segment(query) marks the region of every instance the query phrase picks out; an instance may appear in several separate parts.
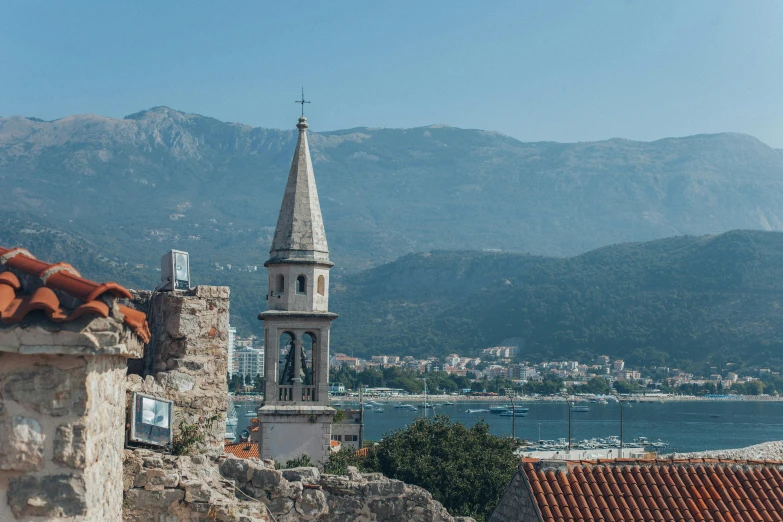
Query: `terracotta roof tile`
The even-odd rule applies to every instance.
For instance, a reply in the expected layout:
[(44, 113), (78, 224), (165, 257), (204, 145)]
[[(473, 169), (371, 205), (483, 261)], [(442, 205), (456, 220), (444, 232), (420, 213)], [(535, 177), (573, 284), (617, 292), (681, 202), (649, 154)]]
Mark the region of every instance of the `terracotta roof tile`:
[(636, 460), (552, 462), (524, 459), (521, 464), (544, 522), (555, 522), (570, 520), (603, 520), (607, 522), (642, 521), (698, 521), (737, 522), (756, 521), (783, 522), (783, 462), (771, 461), (737, 461), (721, 459)]
[(225, 443), (224, 447), (225, 453), (231, 454), (240, 458), (259, 458), (258, 445), (250, 442), (240, 442), (238, 443)]
[[(49, 264), (34, 258), (27, 250), (20, 248), (8, 249), (0, 247), (0, 323), (11, 324), (21, 322), (30, 312), (41, 311), (53, 322), (71, 321), (87, 315), (109, 317), (111, 312), (109, 302), (102, 297), (107, 296), (113, 298), (131, 298), (130, 292), (117, 283), (97, 283), (84, 278), (71, 266), (66, 263)], [(117, 308), (122, 317), (118, 317), (133, 330), (142, 342), (147, 343), (150, 339), (150, 333), (145, 314), (120, 304)], [(38, 278), (33, 288), (25, 289), (16, 274), (27, 275)], [(69, 297), (82, 303), (62, 303), (63, 294)]]

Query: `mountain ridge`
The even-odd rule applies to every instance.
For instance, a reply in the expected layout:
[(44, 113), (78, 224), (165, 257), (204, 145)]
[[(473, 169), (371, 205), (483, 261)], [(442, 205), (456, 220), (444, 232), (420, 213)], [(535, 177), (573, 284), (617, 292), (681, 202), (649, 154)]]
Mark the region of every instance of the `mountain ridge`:
[[(436, 125), (406, 129), (357, 128), (311, 133), (310, 142), (327, 234), (337, 269), (353, 271), (390, 261), (407, 252), (441, 249), (492, 249), (558, 256), (573, 255), (607, 244), (686, 234), (719, 233), (733, 228), (783, 229), (783, 152), (746, 135), (729, 133), (641, 142), (622, 139), (577, 143), (523, 142), (496, 132)], [(0, 184), (9, 188), (8, 210), (28, 213), (99, 244), (112, 244), (129, 263), (153, 266), (162, 251), (173, 247), (190, 251), (194, 262), (260, 264), (266, 259), (297, 132), (234, 124), (161, 106), (118, 118), (72, 115), (48, 123), (17, 117), (0, 119)], [(97, 224), (93, 214), (96, 208), (110, 209)]]

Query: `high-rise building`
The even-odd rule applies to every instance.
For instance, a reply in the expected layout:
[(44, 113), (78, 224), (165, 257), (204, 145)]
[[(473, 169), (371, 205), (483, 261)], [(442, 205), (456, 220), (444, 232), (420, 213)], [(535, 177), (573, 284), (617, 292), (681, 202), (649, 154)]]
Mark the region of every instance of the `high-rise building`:
[(228, 345), (227, 349), (228, 361), (228, 374), (232, 376), (235, 372), (234, 361), (235, 353), (234, 355), (235, 350), (236, 328), (229, 326), (228, 333)]
[(264, 375), (264, 350), (250, 347), (242, 347), (235, 350), (235, 369), (234, 373), (247, 377), (248, 375), (252, 379), (259, 375)]

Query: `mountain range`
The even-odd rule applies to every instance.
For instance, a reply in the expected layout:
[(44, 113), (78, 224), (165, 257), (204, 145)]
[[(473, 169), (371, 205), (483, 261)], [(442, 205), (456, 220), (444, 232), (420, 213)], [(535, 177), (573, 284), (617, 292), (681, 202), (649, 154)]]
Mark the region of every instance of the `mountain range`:
[[(622, 241), (640, 241), (685, 234), (712, 234), (734, 229), (782, 230), (783, 222), (783, 153), (747, 135), (723, 134), (664, 139), (647, 143), (620, 139), (583, 143), (524, 143), (495, 132), (436, 126), (408, 129), (360, 128), (329, 132), (311, 132), (310, 143), (327, 234), (336, 268), (352, 271), (391, 261), (406, 253), (443, 249), (498, 250), (564, 257)], [(2, 210), (25, 215), (97, 243), (114, 261), (155, 268), (163, 252), (173, 247), (191, 252), (193, 263), (214, 268), (214, 264), (261, 265), (267, 257), (295, 141), (294, 120), (289, 131), (257, 128), (159, 107), (118, 119), (79, 114), (50, 122), (21, 117), (0, 118), (0, 183), (7, 195)]]
[[(530, 356), (647, 354), (668, 363), (727, 356), (733, 350), (749, 360), (776, 360), (781, 347), (779, 306), (781, 234), (757, 231), (783, 231), (783, 153), (743, 134), (725, 134), (670, 138), (647, 143), (618, 139), (587, 143), (523, 143), (498, 133), (437, 125), (413, 129), (358, 129), (311, 133), (310, 143), (333, 262), (332, 309), (342, 315), (334, 325), (333, 350), (365, 355), (381, 352), (420, 355), (472, 352), (513, 337)], [(70, 262), (87, 276), (150, 289), (159, 281), (158, 260), (170, 247), (190, 251), (194, 284), (226, 284), (232, 287), (232, 322), (244, 334), (262, 330), (255, 314), (265, 308), (266, 260), (295, 141), (295, 131), (261, 129), (159, 107), (118, 119), (83, 114), (49, 122), (23, 117), (0, 118), (0, 183), (4, 197), (0, 212), (0, 245), (23, 245), (43, 259)]]

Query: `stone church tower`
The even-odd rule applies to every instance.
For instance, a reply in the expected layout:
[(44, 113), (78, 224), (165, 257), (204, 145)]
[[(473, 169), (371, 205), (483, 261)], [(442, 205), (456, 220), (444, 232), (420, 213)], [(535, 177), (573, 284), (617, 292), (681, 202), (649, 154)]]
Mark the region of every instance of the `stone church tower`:
[(325, 461), (330, 451), (331, 425), (335, 410), (329, 407), (328, 386), (330, 324), (338, 316), (328, 311), (329, 270), (333, 265), (330, 260), (307, 138), (307, 119), (302, 115), (297, 125), (299, 135), (268, 260), (265, 264), (269, 276), (268, 310), (258, 315), (265, 325), (264, 405), (259, 409), (259, 457), (273, 459), (282, 463), (307, 453), (314, 461)]

